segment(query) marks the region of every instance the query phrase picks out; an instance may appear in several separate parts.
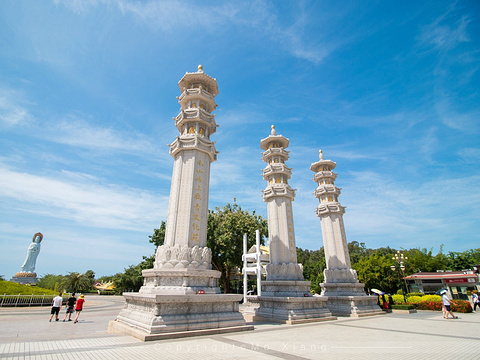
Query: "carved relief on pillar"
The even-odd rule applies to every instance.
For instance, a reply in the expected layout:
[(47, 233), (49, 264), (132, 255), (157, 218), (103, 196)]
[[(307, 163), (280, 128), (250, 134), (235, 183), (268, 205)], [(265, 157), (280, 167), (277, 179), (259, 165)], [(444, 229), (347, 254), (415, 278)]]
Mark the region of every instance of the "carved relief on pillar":
[(201, 270), (206, 269), (206, 270), (211, 269), (211, 250), (207, 247), (202, 247), (194, 246), (190, 248), (186, 246), (182, 247), (178, 244), (173, 246), (162, 245), (157, 248), (156, 256), (156, 260), (153, 267), (157, 269), (164, 268), (182, 268), (197, 269)]
[(282, 263), (280, 264), (271, 264), (267, 265), (266, 269), (267, 275), (267, 281), (280, 280), (303, 281), (303, 268), (302, 264), (292, 263)]
[(357, 274), (355, 270), (351, 269), (325, 269), (324, 271), (325, 283), (357, 283), (358, 281)]

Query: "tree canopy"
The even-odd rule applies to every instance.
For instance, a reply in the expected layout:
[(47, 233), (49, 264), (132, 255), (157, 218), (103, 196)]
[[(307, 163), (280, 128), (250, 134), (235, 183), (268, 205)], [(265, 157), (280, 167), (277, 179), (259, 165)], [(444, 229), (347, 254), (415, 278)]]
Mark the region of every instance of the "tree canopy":
[(212, 268), (221, 272), (221, 286), (226, 294), (230, 292), (231, 274), (235, 272), (236, 268), (242, 268), (243, 240), (243, 235), (247, 233), (248, 241), (248, 247), (252, 246), (256, 243), (255, 231), (259, 229), (260, 233), (261, 244), (264, 244), (264, 237), (268, 236), (268, 227), (267, 220), (258, 215), (254, 211), (250, 214), (248, 211), (244, 210), (236, 203), (232, 204), (229, 203), (221, 208), (216, 207), (215, 211), (209, 211), (208, 220), (207, 241), (207, 245), (212, 251)]
[[(388, 247), (374, 249), (366, 248), (365, 244), (354, 241), (348, 244), (352, 268), (356, 270), (360, 282), (365, 284), (366, 289), (377, 288), (383, 291), (393, 293), (402, 288), (401, 278), (418, 272), (434, 272), (438, 270), (448, 270), (457, 271), (469, 269), (474, 265), (480, 264), (480, 249), (472, 249), (462, 252), (450, 252), (444, 255), (442, 246), (437, 254), (433, 255), (433, 250), (424, 248), (400, 249), (409, 260), (405, 260), (405, 271), (400, 274), (389, 267), (395, 264), (393, 258), (398, 250)], [(312, 281), (311, 288), (314, 292), (320, 293), (319, 283), (323, 282), (323, 271), (326, 267), (323, 247), (314, 251), (297, 248), (298, 263), (303, 263), (305, 280)]]

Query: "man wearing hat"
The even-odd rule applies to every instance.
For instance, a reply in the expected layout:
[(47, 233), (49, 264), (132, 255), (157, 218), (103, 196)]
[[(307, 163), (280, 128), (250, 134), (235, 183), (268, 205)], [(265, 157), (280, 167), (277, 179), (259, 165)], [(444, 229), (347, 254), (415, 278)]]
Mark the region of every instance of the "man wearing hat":
[(457, 319), (458, 317), (454, 315), (451, 309), (451, 300), (448, 296), (447, 294), (447, 290), (444, 290), (441, 292), (442, 302), (446, 309), (446, 319), (448, 319), (448, 315), (450, 314), (451, 315), (453, 319)]

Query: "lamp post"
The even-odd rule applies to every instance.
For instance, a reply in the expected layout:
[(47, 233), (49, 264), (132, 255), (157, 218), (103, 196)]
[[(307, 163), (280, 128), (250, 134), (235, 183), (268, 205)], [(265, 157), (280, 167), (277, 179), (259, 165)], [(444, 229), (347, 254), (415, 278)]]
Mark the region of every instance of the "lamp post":
[(406, 303), (406, 299), (405, 292), (408, 291), (407, 285), (405, 279), (404, 280), (405, 284), (405, 291), (403, 288), (403, 282), (401, 281), (401, 277), (400, 273), (401, 271), (404, 279), (405, 277), (405, 275), (404, 271), (406, 267), (405, 266), (405, 261), (408, 260), (408, 257), (405, 257), (403, 251), (398, 250), (394, 257), (392, 257), (392, 261), (393, 259), (395, 263), (396, 264), (391, 266), (392, 271), (393, 271), (397, 270), (404, 299), (405, 304)]

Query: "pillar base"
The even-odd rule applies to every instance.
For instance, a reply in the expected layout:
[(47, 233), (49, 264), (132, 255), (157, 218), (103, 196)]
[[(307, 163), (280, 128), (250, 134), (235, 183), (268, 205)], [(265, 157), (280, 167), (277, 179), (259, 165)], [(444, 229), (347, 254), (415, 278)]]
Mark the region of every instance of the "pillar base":
[(311, 281), (305, 281), (275, 280), (273, 281), (262, 281), (261, 286), (262, 286), (261, 293), (262, 296), (273, 297), (303, 297), (306, 295), (311, 296), (310, 287)]
[(246, 317), (250, 316), (254, 322), (274, 322), (288, 324), (292, 325), (297, 324), (333, 320), (337, 319), (331, 313), (327, 307), (327, 299), (319, 296), (315, 297), (311, 296), (307, 297), (275, 297), (262, 295), (248, 298), (249, 304), (246, 311)]
[(249, 296), (247, 305), (244, 314), (247, 318), (251, 317), (253, 321), (257, 321), (278, 322), (288, 324), (297, 324), (301, 323), (333, 320), (337, 319), (331, 313), (327, 307), (327, 299), (324, 297), (312, 297), (310, 291), (310, 281), (287, 281), (278, 280), (274, 281), (266, 281), (262, 282), (262, 296)]
[[(239, 311), (239, 304), (243, 295), (227, 294), (170, 295), (161, 295), (133, 293), (123, 293), (126, 303), (125, 308), (121, 310), (115, 322), (109, 325), (109, 333), (129, 334), (145, 341), (165, 338), (201, 335), (203, 330), (215, 330), (221, 332), (252, 330), (253, 326), (248, 327), (242, 315)], [(165, 334), (179, 333), (176, 335), (165, 335)], [(204, 331), (203, 334), (210, 334)]]
[(379, 307), (377, 304), (377, 298), (374, 296), (369, 296), (364, 293), (364, 284), (360, 283), (321, 283), (322, 293), (322, 297), (327, 298), (327, 306), (328, 308), (334, 316), (345, 316), (360, 317), (374, 315), (381, 315), (386, 314)]

